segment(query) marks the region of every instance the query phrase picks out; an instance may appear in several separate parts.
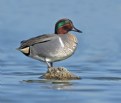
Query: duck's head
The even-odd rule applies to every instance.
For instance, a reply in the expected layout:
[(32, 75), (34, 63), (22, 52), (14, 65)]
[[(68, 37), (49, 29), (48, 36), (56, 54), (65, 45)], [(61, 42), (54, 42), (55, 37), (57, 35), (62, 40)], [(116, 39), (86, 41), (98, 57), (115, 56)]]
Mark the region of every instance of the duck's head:
[(74, 27), (74, 26), (71, 20), (70, 20), (66, 18), (63, 19), (61, 19), (58, 21), (57, 22), (55, 25), (55, 34), (65, 34), (69, 32), (69, 31), (73, 31), (81, 33), (83, 32), (81, 31)]

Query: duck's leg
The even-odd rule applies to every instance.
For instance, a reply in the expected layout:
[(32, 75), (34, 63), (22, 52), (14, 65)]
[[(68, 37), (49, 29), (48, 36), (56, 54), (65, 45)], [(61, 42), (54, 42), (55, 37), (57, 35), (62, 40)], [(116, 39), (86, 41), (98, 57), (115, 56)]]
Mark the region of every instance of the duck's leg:
[(51, 67), (53, 67), (53, 62), (50, 62)]
[(51, 63), (46, 61), (46, 63), (49, 69), (50, 68), (52, 67)]
[(48, 71), (51, 71), (51, 69), (53, 66), (53, 62), (48, 62), (45, 58), (45, 61), (48, 67)]
[(53, 63), (51, 62), (47, 62), (48, 68), (48, 72), (51, 72), (53, 65)]

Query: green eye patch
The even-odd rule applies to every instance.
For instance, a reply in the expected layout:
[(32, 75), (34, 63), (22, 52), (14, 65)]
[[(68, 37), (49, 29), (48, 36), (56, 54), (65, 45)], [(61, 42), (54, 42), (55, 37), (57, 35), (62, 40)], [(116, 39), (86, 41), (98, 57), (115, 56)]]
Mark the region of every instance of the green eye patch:
[(57, 24), (56, 29), (57, 31), (58, 29), (59, 28), (68, 23), (69, 23), (69, 20), (65, 20), (67, 21), (63, 21)]

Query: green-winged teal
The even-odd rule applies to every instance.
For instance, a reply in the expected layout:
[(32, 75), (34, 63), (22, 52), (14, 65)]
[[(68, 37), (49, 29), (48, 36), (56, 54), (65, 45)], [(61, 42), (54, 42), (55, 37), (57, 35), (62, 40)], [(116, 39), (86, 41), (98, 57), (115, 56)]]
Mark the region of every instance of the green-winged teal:
[(47, 63), (48, 67), (49, 68), (53, 66), (53, 62), (60, 61), (66, 59), (71, 56), (74, 52), (77, 46), (77, 38), (73, 35), (67, 32), (72, 31), (78, 32), (81, 33), (83, 32), (75, 28), (71, 20), (65, 18), (60, 20), (55, 24), (55, 33), (53, 34), (46, 34), (42, 35), (22, 41), (20, 47), (17, 49), (19, 50), (24, 54), (29, 57), (36, 59), (40, 61), (43, 61)]

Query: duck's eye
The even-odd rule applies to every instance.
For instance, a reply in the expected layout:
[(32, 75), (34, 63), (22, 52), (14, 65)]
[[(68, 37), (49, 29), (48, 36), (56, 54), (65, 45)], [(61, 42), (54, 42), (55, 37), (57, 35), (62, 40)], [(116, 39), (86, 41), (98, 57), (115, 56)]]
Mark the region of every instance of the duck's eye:
[(72, 30), (72, 26), (67, 24), (68, 25), (63, 26), (63, 30), (64, 29), (69, 31)]
[(68, 29), (68, 26), (63, 26), (64, 29)]

